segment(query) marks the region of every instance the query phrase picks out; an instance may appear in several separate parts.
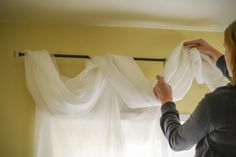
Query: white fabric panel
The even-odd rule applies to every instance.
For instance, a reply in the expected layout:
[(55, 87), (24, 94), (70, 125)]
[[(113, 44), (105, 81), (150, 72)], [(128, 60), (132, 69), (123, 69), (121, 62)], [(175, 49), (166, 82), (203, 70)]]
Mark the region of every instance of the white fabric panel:
[(167, 82), (171, 85), (173, 92), (173, 97), (175, 101), (181, 100), (186, 94), (190, 88), (192, 84), (193, 79), (197, 79), (195, 80), (200, 84), (201, 84), (205, 83), (208, 87), (210, 91), (212, 91), (216, 88), (225, 85), (230, 82), (225, 78), (221, 72), (216, 66), (215, 62), (207, 56), (201, 53), (195, 48), (190, 49), (186, 47), (183, 46), (183, 42), (182, 42), (175, 48), (169, 57), (165, 65), (164, 72), (164, 77), (166, 81)]
[[(111, 55), (101, 56), (91, 56), (90, 60), (86, 61), (86, 67), (82, 72), (73, 78), (69, 78), (61, 75), (52, 59), (47, 51), (28, 51), (25, 56), (25, 62), (26, 84), (37, 106), (36, 125), (36, 157), (144, 157), (173, 157), (175, 153), (171, 151), (165, 138), (164, 138), (159, 125), (160, 109), (160, 105), (154, 95), (152, 90), (153, 82), (147, 79), (133, 59), (128, 57)], [(182, 99), (192, 84), (193, 77), (197, 79), (199, 83), (205, 82), (212, 89), (221, 84), (222, 75), (212, 67), (216, 66), (205, 56), (201, 55), (194, 49), (190, 51), (184, 48), (180, 45), (173, 51), (166, 64), (164, 71), (164, 75), (167, 81), (173, 87), (174, 97), (176, 101)], [(184, 152), (190, 154), (194, 154), (191, 152)], [(213, 82), (209, 81), (213, 79)]]
[(161, 156), (162, 152), (160, 145), (162, 141), (160, 137), (163, 136), (159, 127), (159, 105), (152, 91), (152, 82), (145, 77), (140, 69), (131, 58), (120, 56), (109, 55), (103, 57), (95, 56), (91, 56), (91, 60), (86, 62), (86, 68), (78, 75), (63, 82), (60, 75), (49, 54), (45, 51), (31, 52), (29, 51), (25, 57), (26, 83), (37, 105), (37, 110), (36, 157), (92, 157), (96, 156), (101, 157), (150, 156)]

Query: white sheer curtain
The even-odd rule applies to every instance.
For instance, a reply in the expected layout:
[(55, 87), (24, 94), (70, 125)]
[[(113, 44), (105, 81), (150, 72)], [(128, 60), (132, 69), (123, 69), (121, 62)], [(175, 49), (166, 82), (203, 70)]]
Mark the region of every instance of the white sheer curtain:
[(210, 91), (212, 91), (216, 88), (225, 85), (230, 82), (224, 77), (220, 70), (216, 67), (216, 63), (206, 55), (205, 55), (201, 53), (195, 48), (191, 49), (183, 46), (183, 42), (176, 47), (168, 58), (168, 60), (164, 68), (164, 76), (166, 81), (171, 85), (173, 92), (173, 96), (176, 101), (182, 99), (186, 94), (190, 88), (192, 84), (193, 79), (196, 79), (197, 83), (201, 84), (205, 83), (208, 87)]
[[(86, 61), (86, 68), (79, 74), (73, 78), (69, 78), (61, 75), (57, 69), (55, 64), (47, 51), (28, 51), (25, 56), (26, 84), (37, 106), (36, 123), (36, 143), (35, 157), (144, 157), (177, 157), (179, 153), (175, 153), (171, 151), (166, 140), (163, 135), (159, 126), (160, 106), (152, 91), (153, 81), (147, 79), (132, 58), (121, 56), (110, 55), (104, 56), (91, 56), (91, 60)], [(179, 88), (178, 79), (174, 82), (173, 78), (178, 78), (179, 72), (175, 67), (172, 73), (172, 64), (179, 64), (178, 61), (171, 63), (171, 56), (166, 65), (165, 77), (171, 85), (178, 85), (173, 87), (175, 99), (180, 99), (189, 88)], [(188, 152), (183, 152), (189, 156), (193, 155), (193, 151)], [(191, 86), (191, 81), (187, 81), (182, 84), (189, 83)], [(175, 50), (171, 55), (175, 55), (177, 51)], [(188, 56), (185, 62), (188, 62)], [(180, 92), (184, 94), (177, 95)], [(186, 68), (181, 66), (178, 68)], [(189, 53), (184, 54), (189, 56)]]
[(142, 156), (161, 156), (161, 131), (158, 127), (159, 106), (152, 92), (152, 83), (144, 77), (143, 73), (131, 58), (111, 55), (102, 57), (93, 56), (91, 60), (87, 61), (85, 70), (73, 78), (68, 78), (64, 82), (49, 55), (46, 51), (28, 52), (25, 57), (26, 83), (37, 105), (37, 122), (36, 157), (101, 157)]

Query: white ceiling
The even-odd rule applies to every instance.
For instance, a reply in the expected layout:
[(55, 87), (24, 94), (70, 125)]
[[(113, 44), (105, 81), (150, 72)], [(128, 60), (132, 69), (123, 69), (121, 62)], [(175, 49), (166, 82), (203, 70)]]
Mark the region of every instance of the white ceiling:
[(214, 31), (223, 31), (232, 21), (236, 19), (236, 0), (0, 0), (0, 22), (14, 22), (49, 23), (57, 23), (80, 24), (92, 25), (111, 26), (131, 27), (152, 28), (178, 29), (187, 30)]

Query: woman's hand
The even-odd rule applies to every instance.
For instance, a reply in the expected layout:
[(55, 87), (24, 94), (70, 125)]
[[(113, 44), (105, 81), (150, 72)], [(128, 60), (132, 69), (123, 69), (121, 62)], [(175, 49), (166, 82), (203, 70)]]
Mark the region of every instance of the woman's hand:
[(218, 58), (223, 54), (221, 53), (216, 49), (206, 42), (205, 40), (201, 39), (196, 39), (198, 40), (193, 40), (184, 42), (183, 45), (191, 48), (194, 47), (195, 47), (202, 53), (207, 55), (212, 58), (216, 61), (218, 60)]
[(172, 87), (171, 89), (170, 85), (167, 84), (162, 76), (158, 75), (155, 77), (157, 78), (157, 82), (153, 89), (154, 92), (156, 97), (157, 97), (157, 99), (162, 103), (160, 104), (165, 104), (166, 102), (173, 101), (172, 94)]

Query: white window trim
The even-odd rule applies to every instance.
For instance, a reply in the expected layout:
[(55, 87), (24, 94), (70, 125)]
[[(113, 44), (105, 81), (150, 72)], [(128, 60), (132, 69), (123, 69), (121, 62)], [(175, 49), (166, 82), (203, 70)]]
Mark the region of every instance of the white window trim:
[(179, 116), (181, 117), (179, 117), (181, 122), (183, 122), (187, 121), (190, 116), (190, 114), (180, 114)]

